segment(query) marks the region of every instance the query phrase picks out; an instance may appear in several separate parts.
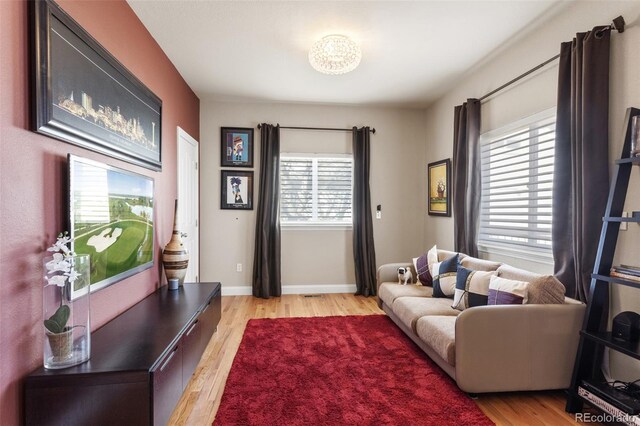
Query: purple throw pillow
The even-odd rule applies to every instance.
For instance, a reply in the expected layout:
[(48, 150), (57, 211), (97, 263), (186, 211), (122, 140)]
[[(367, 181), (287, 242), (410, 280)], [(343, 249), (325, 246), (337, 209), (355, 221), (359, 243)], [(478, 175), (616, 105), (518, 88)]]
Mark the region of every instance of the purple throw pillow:
[(427, 254), (425, 253), (417, 259), (416, 264), (416, 270), (420, 283), (424, 286), (433, 286), (433, 279), (429, 269), (427, 258)]
[(528, 282), (506, 279), (502, 277), (492, 276), (490, 280), (487, 305), (503, 305), (524, 304), (527, 298)]
[(488, 295), (488, 305), (502, 305), (519, 304), (523, 304), (523, 297), (509, 292), (492, 289), (490, 289)]

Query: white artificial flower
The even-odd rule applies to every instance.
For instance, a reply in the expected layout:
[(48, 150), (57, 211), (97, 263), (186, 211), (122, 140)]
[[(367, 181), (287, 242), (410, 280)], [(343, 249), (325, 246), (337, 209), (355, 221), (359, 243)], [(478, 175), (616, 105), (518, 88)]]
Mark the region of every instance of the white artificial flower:
[(54, 244), (49, 248), (46, 250), (53, 252), (58, 252), (62, 251), (65, 255), (69, 255), (71, 253), (67, 245), (71, 242), (71, 238), (68, 236), (59, 236)]
[(46, 263), (46, 267), (49, 273), (60, 272), (68, 272), (71, 268), (71, 264), (65, 258), (62, 254), (58, 253), (54, 253), (52, 260)]
[(67, 235), (60, 234), (55, 242), (47, 251), (53, 252), (52, 259), (45, 264), (47, 271), (47, 275), (53, 275), (46, 278), (49, 285), (55, 285), (61, 287), (65, 286), (68, 279), (71, 284), (78, 279), (79, 275), (73, 266), (75, 253), (68, 248), (68, 244), (73, 240)]
[(72, 284), (76, 281), (79, 276), (79, 275), (75, 269), (71, 269), (70, 271), (64, 274), (64, 275), (68, 277), (69, 282)]
[(53, 275), (55, 276), (47, 277), (48, 284), (51, 285), (55, 285), (59, 287), (64, 287), (66, 283), (66, 279), (68, 279), (63, 275)]

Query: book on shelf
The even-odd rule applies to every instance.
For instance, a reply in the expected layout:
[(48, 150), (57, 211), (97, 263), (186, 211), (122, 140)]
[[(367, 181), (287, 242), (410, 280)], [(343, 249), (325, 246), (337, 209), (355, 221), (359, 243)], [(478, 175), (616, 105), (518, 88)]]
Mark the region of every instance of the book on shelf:
[(632, 275), (636, 275), (640, 276), (640, 267), (621, 264), (621, 265), (616, 267), (619, 271), (620, 272), (624, 273), (628, 273)]
[(631, 281), (640, 282), (640, 277), (635, 275), (626, 274), (619, 272), (616, 271), (612, 268), (610, 272), (610, 276), (619, 278)]
[(633, 266), (623, 265), (619, 265), (621, 266), (613, 266), (610, 271), (614, 271), (618, 273), (640, 277), (640, 268)]

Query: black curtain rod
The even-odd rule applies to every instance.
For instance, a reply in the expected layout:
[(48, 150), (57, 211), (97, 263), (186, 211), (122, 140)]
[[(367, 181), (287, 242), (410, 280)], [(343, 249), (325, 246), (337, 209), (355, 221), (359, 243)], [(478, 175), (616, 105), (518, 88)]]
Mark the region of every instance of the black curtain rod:
[(558, 54), (553, 57), (547, 60), (525, 72), (499, 87), (486, 94), (477, 100), (482, 101), (496, 93), (497, 93), (508, 87), (518, 81), (533, 73), (543, 67), (559, 58), (561, 54)]
[[(547, 60), (525, 72), (499, 87), (479, 98), (478, 100), (481, 101), (506, 88), (543, 67), (559, 58), (561, 54), (558, 54), (553, 57)], [(613, 20), (612, 24), (603, 29), (596, 33), (596, 36), (599, 37), (599, 33), (608, 30), (616, 30), (620, 33), (624, 32), (625, 28), (625, 22), (623, 17), (619, 16)]]
[[(281, 129), (307, 130), (331, 131), (340, 131), (351, 132), (352, 130), (353, 129), (335, 128), (327, 128), (311, 127), (289, 126), (281, 126), (278, 124), (277, 126)], [(370, 131), (371, 133), (375, 134), (376, 132), (375, 128), (371, 128)], [(262, 125), (258, 123), (257, 129), (261, 129)]]

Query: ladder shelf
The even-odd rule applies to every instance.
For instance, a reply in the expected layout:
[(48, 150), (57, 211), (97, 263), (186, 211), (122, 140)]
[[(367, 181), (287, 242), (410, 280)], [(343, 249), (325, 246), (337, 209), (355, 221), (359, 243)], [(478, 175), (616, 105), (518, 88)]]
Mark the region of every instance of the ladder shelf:
[[(613, 259), (621, 223), (632, 222), (640, 223), (640, 217), (622, 217), (631, 173), (632, 167), (640, 164), (640, 157), (629, 157), (631, 145), (631, 121), (634, 116), (640, 116), (640, 109), (627, 108), (625, 123), (624, 142), (620, 159), (616, 160), (602, 226), (598, 248), (595, 260), (585, 316), (580, 336), (572, 377), (571, 386), (568, 392), (566, 411), (572, 413), (582, 412), (583, 403), (587, 402), (600, 410), (610, 414), (630, 413), (625, 408), (625, 403), (620, 399), (609, 397), (602, 399), (598, 396), (598, 389), (594, 389), (589, 384), (598, 384), (602, 387), (605, 382), (601, 369), (605, 347), (640, 361), (640, 342), (630, 342), (614, 338), (611, 332), (607, 331), (608, 315), (608, 296), (611, 285), (620, 285), (640, 289), (640, 281), (610, 276)], [(640, 417), (634, 416), (625, 423), (640, 425)]]

